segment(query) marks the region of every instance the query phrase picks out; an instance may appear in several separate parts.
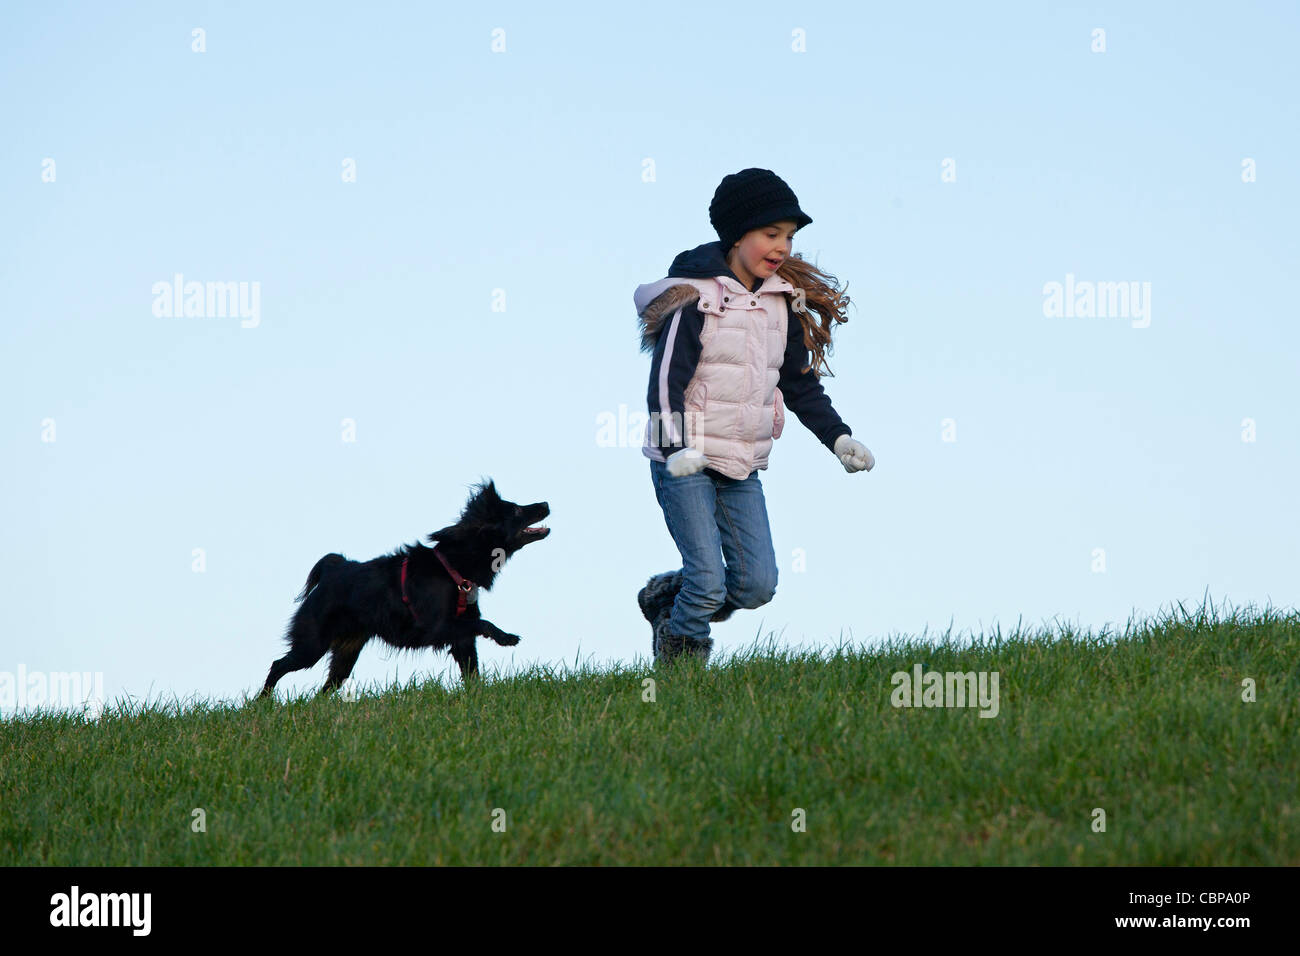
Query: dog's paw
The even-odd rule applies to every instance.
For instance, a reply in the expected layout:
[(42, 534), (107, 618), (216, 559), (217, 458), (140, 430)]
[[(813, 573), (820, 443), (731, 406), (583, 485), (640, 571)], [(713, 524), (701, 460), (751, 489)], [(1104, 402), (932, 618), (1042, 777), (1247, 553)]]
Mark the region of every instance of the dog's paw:
[(520, 638), (518, 635), (510, 634), (505, 634), (495, 641), (501, 646), (515, 646), (520, 642)]

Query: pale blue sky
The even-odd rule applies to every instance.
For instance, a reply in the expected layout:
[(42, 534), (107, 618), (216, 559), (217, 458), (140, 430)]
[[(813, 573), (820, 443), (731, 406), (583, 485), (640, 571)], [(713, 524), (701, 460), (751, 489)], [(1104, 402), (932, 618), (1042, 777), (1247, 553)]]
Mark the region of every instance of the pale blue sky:
[[(1297, 194), (1300, 17), (1292, 4), (746, 4), (559, 5), (170, 3), (6, 5), (0, 15), (0, 264), (6, 314), (0, 326), (5, 606), (0, 671), (102, 671), (107, 696), (235, 698), (264, 679), (309, 567), (328, 550), (367, 560), (450, 522), (481, 475), (515, 501), (550, 500), (552, 537), (515, 557), (482, 602), (486, 617), (524, 639), (514, 650), (480, 642), (485, 668), (634, 659), (650, 648), (634, 595), (649, 574), (679, 565), (636, 441), (613, 449), (596, 443), (598, 415), (643, 411), (649, 359), (637, 351), (632, 289), (662, 276), (677, 252), (714, 239), (706, 209), (722, 176), (752, 165), (777, 171), (813, 218), (794, 247), (849, 284), (852, 320), (839, 330), (827, 392), (879, 464), (853, 477), (793, 419), (762, 474), (781, 573), (775, 601), (714, 628), (722, 652), (775, 628), (793, 646), (1064, 620), (1095, 629), (1201, 598), (1293, 607), (1300, 574), (1295, 477), (1300, 470)], [(179, 273), (188, 280), (260, 283), (260, 320), (155, 317), (151, 287)], [(1045, 317), (1043, 286), (1074, 280), (1150, 282), (1152, 319)], [(450, 672), (446, 654), (396, 655), (375, 641), (355, 671), (363, 683)], [(325, 664), (281, 682), (293, 692), (321, 683)], [(193, 28), (206, 30), (206, 53), (191, 52)], [(1091, 52), (1093, 29), (1105, 29), (1106, 53)], [(356, 442), (341, 441), (343, 419), (356, 420)], [(191, 571), (193, 548), (205, 549), (206, 571)], [(1242, 182), (1243, 159), (1255, 160), (1257, 182)], [(1093, 573), (1093, 548), (1105, 548), (1105, 573)]]

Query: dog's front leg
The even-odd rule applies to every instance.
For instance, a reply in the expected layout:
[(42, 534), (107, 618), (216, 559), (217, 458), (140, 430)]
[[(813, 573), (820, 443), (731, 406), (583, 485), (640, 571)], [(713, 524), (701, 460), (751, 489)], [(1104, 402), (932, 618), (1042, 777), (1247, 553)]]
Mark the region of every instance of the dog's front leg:
[(467, 684), (478, 678), (478, 662), (474, 635), (470, 635), (466, 640), (459, 640), (452, 644), (451, 651), (453, 658), (460, 667), (463, 681)]
[(514, 646), (520, 642), (520, 637), (503, 631), (495, 625), (484, 619), (480, 619), (477, 623), (478, 633), (492, 640), (501, 646)]

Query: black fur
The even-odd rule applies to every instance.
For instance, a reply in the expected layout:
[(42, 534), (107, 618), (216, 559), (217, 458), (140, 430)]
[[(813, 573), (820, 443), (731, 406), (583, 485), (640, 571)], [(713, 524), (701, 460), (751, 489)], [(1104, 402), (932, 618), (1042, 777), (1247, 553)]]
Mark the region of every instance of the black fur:
[[(502, 646), (513, 646), (521, 640), (481, 617), (477, 602), (468, 604), (465, 614), (457, 618), (457, 588), (433, 550), (417, 542), (366, 562), (352, 561), (335, 552), (324, 556), (314, 565), (297, 600), (303, 603), (290, 622), (286, 635), (290, 652), (273, 663), (259, 697), (268, 696), (285, 673), (314, 666), (327, 651), (331, 653), (329, 673), (321, 695), (335, 689), (349, 676), (364, 645), (375, 636), (400, 649), (449, 648), (466, 682), (478, 676), (476, 637), (483, 634)], [(428, 535), (458, 573), (488, 591), (505, 560), (520, 548), (549, 535), (549, 527), (530, 531), (529, 527), (550, 515), (546, 501), (522, 506), (501, 499), (491, 480), (478, 485), (456, 523)], [(402, 602), (401, 565), (409, 557), (406, 593), (411, 605)]]

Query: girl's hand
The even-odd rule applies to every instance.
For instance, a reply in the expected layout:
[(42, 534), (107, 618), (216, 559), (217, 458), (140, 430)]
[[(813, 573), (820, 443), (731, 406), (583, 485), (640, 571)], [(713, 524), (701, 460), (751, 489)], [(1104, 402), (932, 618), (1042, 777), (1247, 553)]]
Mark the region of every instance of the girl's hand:
[(682, 477), (701, 472), (707, 465), (707, 460), (700, 451), (692, 448), (686, 448), (669, 456), (666, 461), (667, 470), (674, 477)]
[(875, 463), (874, 457), (866, 446), (846, 434), (838, 437), (834, 445), (834, 453), (841, 461), (846, 471), (850, 473), (866, 470), (870, 471)]

